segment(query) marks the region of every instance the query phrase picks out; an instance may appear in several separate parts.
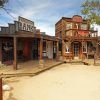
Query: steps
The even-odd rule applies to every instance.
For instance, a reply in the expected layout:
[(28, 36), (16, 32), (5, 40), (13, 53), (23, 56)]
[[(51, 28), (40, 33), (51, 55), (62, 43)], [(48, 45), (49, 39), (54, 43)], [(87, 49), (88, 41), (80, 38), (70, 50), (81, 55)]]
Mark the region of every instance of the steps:
[(65, 61), (65, 63), (69, 63), (73, 65), (84, 65), (83, 61), (78, 59), (79, 60), (74, 59), (76, 60)]

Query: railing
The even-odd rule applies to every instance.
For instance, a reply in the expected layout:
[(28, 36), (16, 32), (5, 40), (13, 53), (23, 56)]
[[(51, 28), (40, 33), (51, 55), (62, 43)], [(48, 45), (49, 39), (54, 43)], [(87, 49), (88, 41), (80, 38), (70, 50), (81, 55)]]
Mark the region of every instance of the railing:
[(98, 36), (97, 32), (91, 32), (89, 35), (89, 37), (97, 37)]
[[(93, 32), (89, 30), (88, 32), (88, 30), (86, 31), (82, 30), (84, 31), (80, 30), (77, 30), (75, 35), (75, 31), (73, 29), (72, 31), (68, 30), (66, 31), (65, 32), (64, 38), (65, 37), (98, 37), (98, 35), (97, 31), (93, 31)], [(82, 32), (83, 32), (83, 34), (79, 33)], [(86, 32), (86, 33), (85, 34), (85, 32)]]

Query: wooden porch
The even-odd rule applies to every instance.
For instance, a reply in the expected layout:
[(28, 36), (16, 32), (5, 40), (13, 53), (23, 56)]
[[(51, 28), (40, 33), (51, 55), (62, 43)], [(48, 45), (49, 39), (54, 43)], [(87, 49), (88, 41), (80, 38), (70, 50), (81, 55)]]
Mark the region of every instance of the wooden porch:
[[(8, 63), (12, 63), (13, 65), (13, 69), (18, 69), (17, 65), (21, 59), (23, 61), (21, 62), (26, 62), (30, 60), (30, 61), (32, 60), (36, 60), (40, 61), (41, 64), (42, 62), (41, 60), (45, 59), (44, 58), (44, 56), (43, 55), (48, 52), (48, 57), (52, 59), (56, 58), (56, 53), (55, 48), (58, 48), (56, 47), (57, 41), (56, 39), (55, 41), (55, 38), (45, 35), (45, 36), (41, 34), (34, 36), (31, 33), (30, 37), (29, 34), (26, 38), (26, 35), (22, 35), (24, 36), (20, 35), (22, 34), (21, 32), (19, 36), (16, 32), (16, 35), (11, 37), (8, 37), (2, 36), (0, 42), (0, 56), (1, 54), (0, 59), (0, 61), (4, 63), (4, 64), (6, 63), (10, 64)], [(8, 52), (4, 52), (4, 51), (3, 47), (4, 48), (3, 44), (7, 42), (9, 41), (10, 44), (12, 44), (12, 46), (8, 48), (12, 48), (10, 53), (7, 51)], [(5, 59), (7, 57), (10, 56), (10, 58), (8, 59), (5, 60), (7, 61), (3, 61), (3, 59)], [(2, 56), (4, 55), (2, 54), (7, 54), (5, 53), (10, 54), (11, 52), (11, 55)], [(46, 43), (44, 47), (44, 42)], [(52, 52), (52, 53), (49, 52), (53, 51)], [(21, 47), (20, 45), (21, 43)], [(52, 51), (51, 49), (52, 47)], [(52, 54), (52, 58), (51, 56)], [(53, 45), (50, 45), (51, 44)]]
[(29, 73), (30, 74), (35, 74), (42, 71), (49, 69), (60, 64), (61, 64), (63, 63), (55, 60), (51, 60), (45, 59), (43, 65), (42, 69), (39, 65), (39, 61), (38, 60), (34, 60), (28, 61), (22, 63), (18, 63), (17, 68), (19, 70), (13, 70), (13, 65), (5, 66), (0, 69), (0, 72), (1, 76), (6, 76), (4, 77), (11, 75), (9, 76), (24, 74), (24, 75)]

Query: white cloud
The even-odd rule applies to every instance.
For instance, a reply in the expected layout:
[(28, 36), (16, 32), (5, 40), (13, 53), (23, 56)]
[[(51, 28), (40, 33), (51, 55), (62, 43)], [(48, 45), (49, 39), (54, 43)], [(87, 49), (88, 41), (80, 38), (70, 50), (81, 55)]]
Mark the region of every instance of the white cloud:
[[(17, 19), (15, 20), (17, 20), (18, 16), (21, 16), (29, 19), (34, 21), (36, 23), (36, 27), (41, 29), (41, 31), (45, 31), (46, 33), (50, 35), (54, 35), (55, 33), (55, 23), (63, 16), (67, 16), (65, 17), (69, 16), (68, 17), (74, 14), (75, 10), (78, 6), (78, 3), (80, 8), (80, 3), (84, 0), (74, 0), (71, 2), (70, 0), (66, 0), (62, 1), (63, 0), (56, 0), (58, 1), (54, 0), (9, 0), (9, 2), (7, 6), (5, 7), (11, 9), (10, 14), (16, 18), (14, 19), (13, 20)], [(9, 20), (12, 20), (12, 19), (13, 18), (9, 17)], [(6, 16), (8, 15), (3, 15)]]
[(46, 34), (48, 34), (52, 36), (56, 35), (54, 34), (55, 32), (55, 28), (54, 27), (50, 27), (45, 24), (42, 25), (37, 25), (37, 28), (40, 29), (41, 32), (46, 32)]

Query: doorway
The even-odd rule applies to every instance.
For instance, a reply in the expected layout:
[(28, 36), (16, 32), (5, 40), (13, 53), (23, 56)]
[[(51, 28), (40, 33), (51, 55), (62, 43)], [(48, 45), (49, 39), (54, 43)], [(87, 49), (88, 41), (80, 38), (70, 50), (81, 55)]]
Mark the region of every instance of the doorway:
[(80, 43), (78, 42), (74, 42), (74, 47), (73, 45), (74, 49), (74, 59), (79, 59), (80, 46)]
[(38, 55), (39, 49), (38, 51), (39, 44), (39, 40), (35, 38), (34, 39), (33, 41), (32, 39), (32, 59), (36, 59), (34, 60), (38, 59)]

